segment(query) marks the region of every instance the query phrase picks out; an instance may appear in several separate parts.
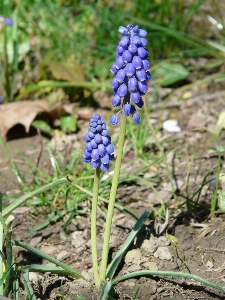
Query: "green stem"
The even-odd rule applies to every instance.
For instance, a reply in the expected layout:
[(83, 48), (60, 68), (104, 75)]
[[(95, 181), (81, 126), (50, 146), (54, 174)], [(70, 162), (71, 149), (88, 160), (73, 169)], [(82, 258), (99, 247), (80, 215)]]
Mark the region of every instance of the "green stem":
[(100, 168), (99, 165), (95, 171), (94, 180), (93, 195), (92, 202), (91, 221), (91, 240), (92, 256), (92, 260), (94, 276), (95, 284), (98, 289), (100, 286), (100, 277), (98, 273), (98, 266), (97, 247), (97, 234), (96, 229), (97, 211), (98, 193), (99, 189), (100, 175)]
[(3, 51), (4, 67), (4, 71), (5, 89), (7, 96), (7, 100), (9, 103), (10, 99), (10, 85), (9, 70), (9, 66), (7, 50), (7, 38), (6, 27), (7, 26), (3, 25)]
[(9, 223), (7, 227), (6, 238), (5, 238), (6, 256), (6, 266), (5, 264), (6, 272), (9, 270), (10, 270), (6, 279), (6, 281), (4, 289), (4, 296), (10, 297), (12, 293), (13, 289), (13, 270), (12, 266), (13, 262), (12, 247), (11, 239), (12, 235), (12, 230), (10, 227), (11, 224)]
[(120, 170), (122, 158), (124, 142), (125, 139), (126, 129), (127, 116), (123, 113), (120, 122), (120, 128), (118, 144), (117, 155), (112, 183), (111, 191), (109, 201), (105, 230), (102, 257), (101, 265), (100, 270), (100, 276), (101, 280), (105, 280), (107, 263), (108, 261), (108, 257), (109, 245), (111, 228), (115, 202), (117, 189), (118, 185)]
[(133, 272), (131, 273), (120, 277), (111, 282), (113, 286), (119, 282), (126, 280), (130, 278), (153, 275), (156, 276), (167, 276), (180, 277), (187, 278), (203, 283), (203, 284), (220, 290), (225, 291), (225, 286), (220, 285), (207, 280), (196, 275), (195, 275), (188, 273), (175, 272), (169, 271), (155, 271), (141, 270), (143, 271)]
[[(0, 278), (2, 278), (3, 274), (3, 262), (2, 255), (3, 251), (2, 253), (3, 247), (3, 227), (4, 221), (2, 217), (0, 220), (0, 254), (1, 252), (0, 257)], [(3, 195), (0, 191), (0, 217), (2, 213), (2, 197)], [(4, 284), (0, 285), (0, 295), (3, 295), (3, 285)]]

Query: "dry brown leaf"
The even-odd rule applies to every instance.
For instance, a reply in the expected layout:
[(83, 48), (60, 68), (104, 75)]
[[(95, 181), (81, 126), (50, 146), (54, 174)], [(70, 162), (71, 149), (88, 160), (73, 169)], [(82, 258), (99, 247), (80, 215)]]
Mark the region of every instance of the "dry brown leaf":
[(24, 126), (27, 133), (29, 132), (30, 126), (33, 121), (37, 115), (38, 113), (45, 112), (49, 112), (50, 108), (48, 102), (44, 100), (38, 100), (36, 101), (25, 101), (9, 103), (0, 106), (0, 132), (2, 137), (5, 137), (10, 128), (11, 128), (17, 124), (21, 124)]

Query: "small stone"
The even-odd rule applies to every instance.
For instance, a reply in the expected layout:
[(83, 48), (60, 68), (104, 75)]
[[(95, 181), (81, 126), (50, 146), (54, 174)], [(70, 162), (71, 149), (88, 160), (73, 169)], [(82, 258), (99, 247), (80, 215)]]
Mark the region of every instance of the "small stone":
[(128, 274), (134, 272), (136, 272), (142, 270), (142, 268), (139, 264), (133, 263), (133, 264), (129, 266), (127, 270), (125, 270), (124, 274)]
[(38, 273), (34, 272), (29, 272), (29, 281), (33, 283), (34, 284), (36, 284), (38, 281), (42, 276), (41, 277)]
[(155, 262), (145, 262), (144, 264), (143, 262), (143, 267), (149, 270), (158, 270), (158, 267)]
[(59, 235), (61, 240), (65, 241), (67, 238), (64, 232), (60, 232)]
[(40, 233), (36, 234), (30, 241), (30, 245), (33, 247), (35, 247), (41, 242), (42, 238), (42, 234)]
[(214, 267), (213, 263), (212, 262), (208, 260), (206, 264), (207, 267), (211, 269)]
[(154, 253), (154, 257), (159, 258), (163, 260), (171, 260), (172, 258), (172, 256), (168, 248), (166, 247), (158, 247), (157, 251)]
[(164, 121), (162, 125), (163, 129), (169, 132), (180, 132), (181, 130), (181, 129), (178, 125), (178, 124), (177, 120), (167, 120), (165, 121)]
[(52, 246), (43, 246), (41, 249), (41, 251), (45, 253), (45, 254), (49, 254), (50, 255), (57, 251), (58, 249), (56, 247)]
[(147, 253), (151, 253), (151, 254), (155, 252), (158, 246), (158, 242), (157, 239), (155, 240), (151, 238), (150, 240), (146, 240), (148, 239), (144, 240), (144, 241), (141, 246), (141, 250)]
[(133, 249), (133, 250), (128, 251), (125, 257), (125, 263), (129, 266), (135, 264), (135, 265), (139, 265), (141, 261), (142, 256), (141, 251), (137, 249)]

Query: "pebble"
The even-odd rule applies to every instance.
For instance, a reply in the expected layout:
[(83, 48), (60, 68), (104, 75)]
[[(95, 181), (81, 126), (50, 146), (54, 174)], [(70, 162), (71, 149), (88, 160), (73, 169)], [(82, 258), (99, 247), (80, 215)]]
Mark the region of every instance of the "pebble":
[(140, 250), (136, 249), (135, 249), (128, 251), (125, 257), (125, 263), (129, 266), (135, 264), (135, 265), (139, 265), (141, 262), (142, 255)]
[(146, 239), (146, 241), (145, 239), (141, 246), (141, 250), (147, 253), (151, 254), (155, 252), (158, 246), (158, 240), (156, 239), (152, 239), (152, 238), (149, 240)]
[(163, 260), (171, 260), (172, 258), (172, 256), (168, 248), (166, 247), (158, 247), (158, 248), (154, 254), (154, 257), (159, 258)]

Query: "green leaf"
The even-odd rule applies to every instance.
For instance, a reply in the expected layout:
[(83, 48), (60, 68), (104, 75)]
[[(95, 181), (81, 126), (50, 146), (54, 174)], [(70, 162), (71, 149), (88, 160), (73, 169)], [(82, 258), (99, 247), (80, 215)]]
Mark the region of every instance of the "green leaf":
[(15, 209), (28, 200), (33, 197), (48, 190), (53, 188), (54, 187), (64, 183), (67, 182), (67, 178), (61, 178), (44, 186), (33, 191), (23, 196), (16, 200), (5, 208), (2, 212), (2, 216), (5, 217)]
[(111, 282), (111, 285), (114, 285), (120, 282), (127, 280), (131, 278), (147, 276), (164, 276), (181, 277), (194, 280), (203, 284), (222, 291), (224, 292), (225, 290), (225, 286), (212, 282), (196, 275), (190, 273), (186, 273), (170, 271), (152, 270), (142, 270), (140, 271), (132, 272), (128, 274), (122, 276), (118, 278), (117, 278)]
[(109, 294), (112, 287), (112, 281), (110, 280), (108, 281), (106, 281), (102, 288), (101, 293), (99, 299), (100, 300), (106, 300)]
[[(14, 240), (12, 241), (12, 245), (14, 245), (19, 246), (29, 251), (42, 258), (47, 260), (64, 269), (67, 273), (67, 275), (78, 279), (81, 278), (85, 279), (83, 275), (81, 273), (74, 269), (66, 265), (54, 258), (31, 246), (26, 244), (26, 243)], [(43, 267), (42, 265), (41, 267)]]
[(218, 198), (218, 205), (221, 210), (225, 211), (225, 191), (221, 191)]
[(11, 271), (11, 269), (13, 266), (13, 265), (9, 268), (8, 269), (3, 275), (0, 279), (0, 285), (3, 285), (4, 281), (6, 280), (9, 275)]
[(59, 87), (63, 88), (68, 87), (80, 87), (93, 89), (100, 88), (104, 88), (110, 90), (111, 90), (111, 84), (107, 82), (84, 82), (86, 81), (80, 82), (70, 82), (64, 81), (66, 82), (60, 81), (47, 80), (44, 80), (40, 81), (36, 84), (30, 84), (27, 86), (21, 88), (19, 96), (15, 99), (19, 100), (22, 99), (31, 93), (44, 89), (59, 88)]
[(77, 120), (73, 115), (69, 116), (63, 116), (60, 118), (60, 122), (61, 130), (64, 131), (75, 132), (76, 128)]
[(217, 42), (210, 40), (209, 39), (208, 44), (209, 44), (213, 47), (222, 52), (225, 53), (225, 46), (220, 44)]
[(139, 218), (129, 235), (116, 255), (108, 267), (106, 273), (106, 278), (111, 280), (112, 279), (119, 264), (124, 256), (130, 245), (133, 241), (135, 237), (138, 233), (141, 228), (148, 217), (150, 213), (147, 211), (145, 211), (143, 215)]
[(51, 130), (52, 132), (51, 128), (45, 121), (41, 120), (37, 120), (33, 121), (31, 125), (36, 128), (42, 130), (40, 131), (44, 132), (48, 134), (51, 134)]
[(167, 62), (169, 61), (165, 61), (156, 66), (152, 72), (155, 77), (159, 77), (160, 79), (160, 85), (163, 86), (167, 86), (177, 82), (184, 79), (188, 78), (189, 74), (189, 71), (183, 65), (175, 63)]

